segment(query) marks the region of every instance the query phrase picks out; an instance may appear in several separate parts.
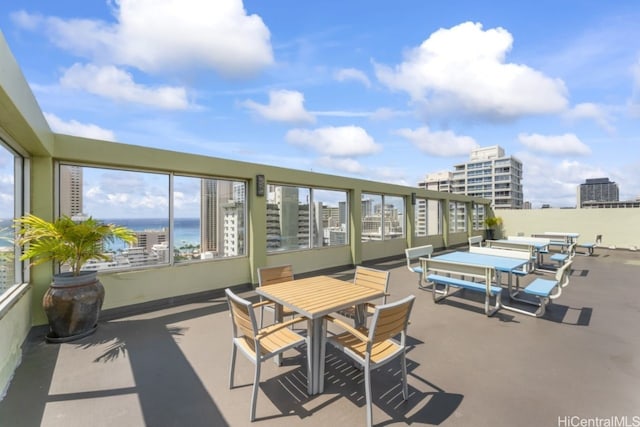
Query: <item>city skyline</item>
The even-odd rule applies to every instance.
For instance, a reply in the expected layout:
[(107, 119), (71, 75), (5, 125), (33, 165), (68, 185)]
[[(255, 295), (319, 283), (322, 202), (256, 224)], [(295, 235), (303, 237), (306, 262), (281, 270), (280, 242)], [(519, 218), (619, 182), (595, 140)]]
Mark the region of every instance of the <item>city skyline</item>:
[[(157, 0), (153, 15), (144, 9), (147, 3), (134, 1), (45, 3), (30, 0), (0, 4), (0, 28), (26, 77), (52, 129), (57, 132), (251, 162), (416, 186), (426, 175), (465, 162), (474, 148), (499, 145), (523, 163), (524, 200), (536, 207), (546, 204), (557, 207), (576, 206), (576, 187), (588, 178), (608, 177), (619, 184), (621, 201), (640, 196), (640, 28), (635, 24), (640, 17), (640, 8), (634, 0), (608, 3), (594, 1), (540, 2), (525, 4), (497, 1), (455, 1), (437, 5), (412, 0), (386, 8), (383, 4), (362, 5), (332, 1), (299, 3), (286, 0), (280, 3), (184, 0), (175, 11), (169, 1)], [(127, 185), (101, 189), (101, 197), (126, 198)], [(9, 165), (0, 161), (0, 196), (5, 193)]]

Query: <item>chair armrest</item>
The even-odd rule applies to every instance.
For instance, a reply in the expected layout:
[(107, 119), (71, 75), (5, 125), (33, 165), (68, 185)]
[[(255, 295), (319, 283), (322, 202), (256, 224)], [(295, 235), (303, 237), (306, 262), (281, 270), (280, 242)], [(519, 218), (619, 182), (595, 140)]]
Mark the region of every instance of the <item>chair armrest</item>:
[(259, 340), (273, 333), (282, 329), (287, 328), (292, 325), (300, 322), (308, 320), (306, 317), (300, 316), (302, 317), (297, 317), (284, 322), (276, 323), (268, 326), (260, 330), (256, 336), (256, 339)]
[(369, 343), (369, 338), (359, 330), (354, 328), (348, 324), (338, 319), (331, 316), (325, 316), (325, 319), (329, 322), (333, 323), (337, 325), (364, 343)]
[(266, 305), (273, 304), (274, 304), (274, 302), (270, 300), (265, 300), (252, 304), (253, 308), (258, 308)]

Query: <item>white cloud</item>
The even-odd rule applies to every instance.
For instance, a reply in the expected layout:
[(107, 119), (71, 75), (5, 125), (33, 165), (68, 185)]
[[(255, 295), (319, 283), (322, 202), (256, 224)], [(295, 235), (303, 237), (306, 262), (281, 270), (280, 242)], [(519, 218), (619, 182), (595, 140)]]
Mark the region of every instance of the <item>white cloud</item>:
[(553, 162), (547, 157), (541, 157), (531, 153), (521, 153), (517, 156), (523, 163), (523, 177), (525, 196), (525, 200), (532, 202), (534, 208), (538, 208), (543, 204), (548, 204), (552, 207), (574, 207), (576, 203), (576, 192), (579, 184), (583, 183), (588, 178), (608, 176), (607, 172), (596, 166), (585, 164), (575, 160), (563, 160), (559, 162)]
[(263, 118), (275, 121), (295, 123), (315, 123), (315, 117), (304, 109), (304, 95), (298, 91), (281, 90), (269, 92), (269, 104), (265, 105), (257, 103), (251, 100), (248, 100), (242, 103), (243, 106), (253, 111)]
[(591, 154), (591, 150), (587, 145), (580, 141), (576, 135), (568, 133), (563, 135), (551, 135), (529, 134), (522, 133), (518, 135), (518, 141), (533, 151), (553, 154), (568, 155), (587, 155)]
[(611, 124), (612, 119), (608, 113), (603, 107), (593, 103), (580, 103), (565, 113), (565, 117), (571, 120), (578, 120), (587, 119), (594, 120), (601, 128), (610, 133), (614, 133), (615, 129)]
[(25, 29), (33, 31), (37, 29), (39, 25), (43, 22), (43, 16), (36, 14), (30, 14), (23, 10), (21, 10), (10, 14), (11, 20), (18, 26)]
[(447, 157), (464, 155), (468, 155), (473, 150), (479, 148), (479, 144), (472, 138), (467, 136), (459, 136), (450, 131), (432, 131), (426, 126), (414, 130), (410, 129), (399, 129), (394, 133), (405, 138), (423, 152), (438, 157)]
[(382, 149), (381, 145), (376, 143), (374, 140), (363, 128), (355, 126), (344, 126), (342, 127), (326, 127), (313, 130), (295, 129), (288, 131), (285, 137), (286, 141), (291, 144), (310, 148), (323, 155), (343, 157), (369, 155), (378, 152)]
[(511, 34), (503, 28), (496, 28), (483, 31), (482, 24), (467, 22), (448, 29), (441, 29), (435, 32), (418, 47), (407, 52), (405, 61), (393, 68), (383, 65), (375, 64), (376, 74), (381, 82), (393, 89), (407, 92), (415, 102), (422, 105), (430, 112), (451, 112), (494, 119), (511, 119), (526, 115), (554, 113), (564, 110), (567, 104), (565, 84), (560, 80), (551, 78), (525, 65), (504, 62), (514, 42)]
[(407, 111), (403, 111), (393, 110), (389, 108), (380, 108), (370, 114), (370, 119), (376, 121), (380, 121), (389, 120), (401, 116), (406, 116), (412, 114)]
[(325, 168), (349, 173), (352, 174), (361, 174), (365, 172), (365, 169), (361, 163), (354, 159), (348, 158), (336, 158), (328, 156), (324, 156), (317, 159), (318, 165)]
[(185, 88), (165, 86), (152, 88), (135, 83), (131, 74), (114, 66), (99, 66), (92, 64), (81, 65), (77, 63), (65, 71), (60, 80), (61, 84), (65, 87), (84, 90), (90, 93), (119, 101), (127, 101), (164, 109), (183, 110), (189, 107)]
[(56, 133), (78, 136), (88, 138), (101, 140), (116, 141), (115, 135), (113, 131), (102, 128), (94, 124), (87, 124), (81, 123), (75, 120), (65, 121), (53, 114), (49, 113), (43, 113), (52, 130)]
[[(258, 15), (247, 15), (241, 0), (118, 0), (108, 2), (113, 8), (112, 12), (117, 22), (111, 23), (96, 20), (78, 19), (44, 18), (47, 33), (58, 46), (79, 55), (85, 56), (95, 62), (105, 62), (132, 66), (147, 72), (155, 72), (196, 67), (202, 67), (215, 70), (223, 75), (232, 77), (252, 75), (274, 62), (269, 30)], [(38, 18), (22, 12), (13, 19), (27, 28), (34, 26)]]
[(352, 68), (347, 68), (339, 70), (335, 74), (335, 79), (341, 82), (353, 80), (362, 83), (366, 87), (371, 87), (371, 83), (369, 79), (365, 73), (359, 70)]

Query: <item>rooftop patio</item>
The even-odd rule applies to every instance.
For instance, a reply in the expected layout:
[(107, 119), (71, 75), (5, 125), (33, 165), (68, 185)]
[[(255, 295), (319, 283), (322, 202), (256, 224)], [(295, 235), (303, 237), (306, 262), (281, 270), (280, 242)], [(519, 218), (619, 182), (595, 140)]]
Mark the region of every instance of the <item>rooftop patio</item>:
[[(378, 425), (508, 426), (567, 426), (585, 419), (626, 418), (629, 424), (640, 418), (640, 343), (636, 329), (640, 312), (640, 293), (637, 286), (640, 269), (640, 255), (630, 251), (598, 249), (593, 257), (576, 255), (570, 284), (541, 319), (503, 310), (491, 318), (484, 315), (480, 298), (468, 292), (434, 305), (430, 292), (417, 289), (417, 277), (406, 269), (404, 259), (396, 258), (368, 265), (391, 271), (391, 301), (411, 293), (418, 296), (411, 317), (408, 359), (410, 399), (404, 403), (401, 398), (399, 364), (396, 360), (373, 375), (374, 423)], [(11, 426), (223, 426), (248, 425), (253, 366), (240, 355), (237, 366), (237, 388), (227, 389), (230, 351), (230, 320), (222, 291), (215, 293), (177, 305), (125, 314), (108, 313), (94, 335), (69, 344), (45, 344), (43, 328), (34, 328), (25, 346), (23, 360), (0, 407), (0, 424)], [(365, 419), (363, 375), (346, 358), (327, 348), (324, 394), (309, 397), (306, 393), (305, 353), (289, 351), (281, 368), (270, 362), (264, 363), (255, 425), (286, 426), (364, 425)], [(351, 280), (354, 269), (329, 272), (336, 277)], [(245, 297), (256, 298), (256, 293), (248, 287), (238, 289)]]

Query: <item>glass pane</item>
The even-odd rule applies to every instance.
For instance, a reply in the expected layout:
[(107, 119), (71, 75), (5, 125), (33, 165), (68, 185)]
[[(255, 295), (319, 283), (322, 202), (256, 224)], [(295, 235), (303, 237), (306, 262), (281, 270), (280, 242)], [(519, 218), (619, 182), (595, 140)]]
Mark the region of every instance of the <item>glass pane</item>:
[(16, 172), (14, 166), (14, 155), (10, 152), (0, 143), (0, 296), (18, 281), (15, 272), (15, 251), (13, 243), (13, 232), (12, 223), (15, 213), (15, 192), (14, 181)]
[(244, 255), (245, 243), (245, 183), (225, 180), (207, 179), (179, 176), (174, 176), (174, 261), (177, 263), (185, 261)]
[(137, 245), (131, 247), (121, 241), (108, 244), (104, 249), (111, 257), (109, 261), (98, 261), (87, 264), (84, 269), (98, 270), (107, 269), (118, 269), (168, 263), (170, 259), (169, 254), (170, 235), (169, 218), (169, 176), (165, 174), (148, 173), (111, 169), (105, 169), (81, 166), (60, 165), (60, 214), (76, 218), (91, 216), (96, 219), (130, 228), (136, 232), (138, 239)]
[(441, 235), (443, 232), (443, 223), (442, 219), (443, 215), (442, 207), (443, 203), (439, 200), (427, 200), (427, 231), (428, 235)]
[(415, 225), (414, 223), (415, 236), (420, 237), (424, 237), (428, 235), (428, 227), (427, 204), (427, 199), (417, 198), (416, 201), (416, 206), (415, 204), (414, 209)]
[(391, 239), (402, 238), (404, 237), (405, 211), (405, 200), (403, 197), (395, 196), (384, 196), (384, 239)]
[(310, 212), (309, 208), (310, 198), (310, 189), (278, 185), (269, 185), (267, 197), (267, 251), (275, 251), (305, 249), (310, 247)]
[(450, 214), (450, 226), (449, 228), (450, 232), (462, 232), (466, 231), (466, 222), (465, 203), (461, 202), (456, 202), (452, 201), (449, 202)]
[(485, 218), (484, 209), (484, 205), (474, 203), (473, 206), (474, 207), (473, 212), (473, 229), (476, 230), (482, 230), (484, 227), (484, 216)]
[(368, 194), (364, 193), (361, 195), (362, 227), (362, 232), (361, 241), (365, 242), (368, 241), (382, 240), (382, 196), (380, 195)]
[(348, 236), (348, 215), (347, 192), (341, 191), (312, 189), (313, 213), (312, 229), (313, 247), (334, 246), (347, 245), (349, 241)]

